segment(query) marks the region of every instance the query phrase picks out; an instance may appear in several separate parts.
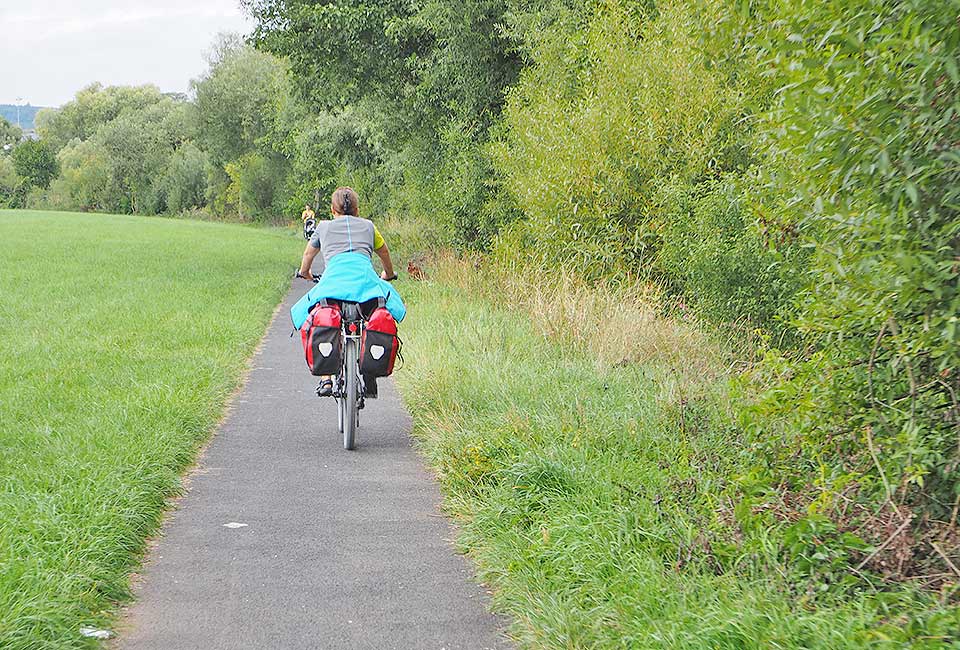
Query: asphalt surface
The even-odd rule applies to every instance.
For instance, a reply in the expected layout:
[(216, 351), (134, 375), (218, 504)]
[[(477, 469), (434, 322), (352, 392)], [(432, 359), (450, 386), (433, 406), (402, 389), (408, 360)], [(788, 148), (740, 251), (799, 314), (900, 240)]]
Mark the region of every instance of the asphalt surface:
[(440, 495), (435, 481), (411, 446), (410, 421), (390, 381), (380, 380), (380, 400), (369, 401), (361, 414), (357, 451), (345, 451), (336, 428), (335, 401), (314, 396), (315, 379), (306, 370), (298, 338), (290, 338), (289, 307), (307, 288), (306, 283), (295, 284), (271, 325), (246, 383), (190, 480), (190, 490), (165, 525), (161, 537), (148, 558), (136, 595), (113, 646), (124, 650), (357, 649), (498, 649), (511, 647), (501, 632), (503, 622), (489, 613), (487, 592), (472, 580), (468, 561), (454, 552), (451, 526), (438, 510)]

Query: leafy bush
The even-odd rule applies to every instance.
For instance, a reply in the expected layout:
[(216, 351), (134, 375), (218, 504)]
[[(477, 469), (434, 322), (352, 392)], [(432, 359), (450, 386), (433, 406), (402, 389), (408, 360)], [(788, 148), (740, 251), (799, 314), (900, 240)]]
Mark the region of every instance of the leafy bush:
[(70, 208), (82, 210), (109, 210), (118, 189), (114, 184), (108, 152), (101, 143), (91, 140), (84, 141), (74, 140), (58, 153), (62, 173), (53, 183), (51, 192), (60, 197), (59, 202)]
[[(723, 50), (730, 61), (715, 59), (704, 41), (709, 22), (724, 14), (722, 2), (635, 3), (613, 0), (589, 5), (579, 12), (562, 11), (545, 31), (536, 20), (527, 39), (532, 64), (523, 71), (520, 82), (509, 96), (499, 137), (491, 146), (496, 168), (527, 220), (504, 237), (501, 255), (532, 257), (553, 268), (570, 268), (590, 278), (639, 275), (651, 276), (695, 293), (707, 314), (721, 319), (740, 317), (744, 308), (753, 320), (767, 320), (777, 309), (743, 298), (747, 277), (732, 283), (718, 276), (766, 266), (768, 255), (761, 245), (742, 245), (728, 257), (728, 270), (715, 273), (703, 247), (690, 240), (691, 228), (733, 226), (732, 233), (717, 232), (713, 243), (725, 243), (752, 229), (752, 215), (730, 224), (730, 209), (720, 201), (699, 200), (691, 215), (691, 199), (715, 193), (715, 179), (745, 174), (750, 166), (754, 131), (743, 123), (764, 95), (765, 87), (742, 61), (729, 56), (736, 37), (723, 32), (724, 43), (711, 43), (713, 48)], [(685, 258), (698, 251), (703, 254), (698, 269), (687, 267)], [(789, 289), (780, 285), (772, 292), (777, 295)], [(662, 256), (658, 252), (663, 245), (671, 246)]]
[(173, 213), (177, 213), (206, 206), (206, 197), (208, 170), (210, 165), (209, 156), (192, 142), (188, 142), (174, 152), (159, 183), (159, 189), (167, 210)]
[[(821, 464), (820, 483), (833, 493), (854, 482), (861, 501), (871, 504), (859, 522), (876, 516), (879, 508), (895, 512), (898, 523), (916, 512), (917, 522), (907, 530), (918, 540), (899, 564), (901, 574), (928, 570), (924, 557), (942, 563), (928, 539), (929, 531), (953, 527), (960, 502), (960, 450), (957, 445), (960, 344), (958, 279), (960, 252), (960, 123), (954, 118), (960, 104), (960, 77), (956, 57), (960, 41), (956, 2), (932, 3), (915, 0), (893, 3), (859, 0), (855, 2), (771, 2), (760, 4), (751, 24), (758, 28), (757, 57), (771, 63), (783, 87), (766, 127), (773, 155), (782, 161), (779, 191), (802, 198), (801, 229), (814, 252), (808, 282), (798, 301), (797, 328), (813, 355), (771, 352), (756, 376), (761, 392), (754, 411), (747, 411), (749, 425), (759, 439), (783, 440), (780, 469), (799, 489), (810, 475), (784, 458), (802, 450), (802, 457)], [(956, 560), (960, 551), (955, 543), (950, 551)]]
[(279, 186), (283, 179), (286, 166), (285, 161), (275, 156), (268, 157), (256, 152), (252, 152), (225, 166), (231, 182), (226, 191), (227, 201), (236, 206), (239, 217), (267, 220), (275, 210)]
[(779, 331), (787, 327), (783, 320), (790, 312), (789, 301), (802, 285), (803, 276), (796, 271), (805, 267), (805, 250), (794, 245), (791, 234), (765, 231), (749, 211), (750, 201), (733, 178), (722, 178), (695, 186), (681, 186), (666, 194), (665, 208), (670, 210), (665, 217), (658, 263), (683, 294), (701, 314), (717, 322), (751, 321)]
[(20, 200), (20, 189), (23, 185), (23, 181), (17, 173), (13, 161), (7, 156), (0, 156), (0, 207), (16, 207)]

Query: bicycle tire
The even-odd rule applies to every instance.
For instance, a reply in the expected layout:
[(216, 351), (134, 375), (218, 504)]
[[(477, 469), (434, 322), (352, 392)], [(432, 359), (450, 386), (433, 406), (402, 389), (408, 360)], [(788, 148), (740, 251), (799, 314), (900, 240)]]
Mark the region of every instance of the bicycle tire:
[(341, 401), (343, 412), (343, 439), (344, 449), (354, 450), (356, 442), (356, 432), (358, 420), (358, 404), (359, 388), (358, 365), (358, 349), (359, 341), (355, 338), (347, 338), (346, 343), (346, 348), (344, 352), (345, 394)]

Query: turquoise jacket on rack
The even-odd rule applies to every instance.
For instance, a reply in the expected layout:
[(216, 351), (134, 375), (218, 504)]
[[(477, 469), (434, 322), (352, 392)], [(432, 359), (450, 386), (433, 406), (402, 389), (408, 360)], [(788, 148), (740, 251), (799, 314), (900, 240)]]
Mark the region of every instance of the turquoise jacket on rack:
[(295, 328), (299, 330), (313, 306), (325, 299), (362, 302), (378, 298), (385, 299), (387, 309), (398, 322), (403, 320), (406, 314), (406, 308), (401, 298), (393, 286), (379, 277), (375, 270), (369, 257), (361, 253), (353, 252), (345, 252), (336, 255), (329, 261), (319, 282), (304, 295), (291, 309), (291, 318)]

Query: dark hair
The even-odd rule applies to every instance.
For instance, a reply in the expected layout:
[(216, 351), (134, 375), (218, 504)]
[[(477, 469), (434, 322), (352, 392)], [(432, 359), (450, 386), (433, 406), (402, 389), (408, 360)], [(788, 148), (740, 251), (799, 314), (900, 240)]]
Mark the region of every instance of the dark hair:
[(336, 214), (358, 216), (359, 211), (358, 207), (359, 199), (357, 193), (351, 187), (339, 187), (333, 193), (331, 199), (331, 210)]

